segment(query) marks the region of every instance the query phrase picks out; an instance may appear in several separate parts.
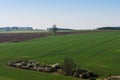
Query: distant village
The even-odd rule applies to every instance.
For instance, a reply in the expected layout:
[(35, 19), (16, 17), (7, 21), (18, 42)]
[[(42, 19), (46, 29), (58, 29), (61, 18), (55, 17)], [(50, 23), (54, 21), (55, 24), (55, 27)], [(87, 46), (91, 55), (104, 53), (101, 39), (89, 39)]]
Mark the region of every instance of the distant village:
[[(14, 26), (12, 27), (0, 27), (0, 31), (29, 31), (38, 30), (42, 31), (40, 30), (45, 31), (50, 31), (54, 28), (53, 27), (45, 29), (47, 30), (41, 29), (35, 29), (32, 27), (20, 27)], [(64, 28), (57, 28), (55, 24), (54, 27), (56, 30), (60, 30), (64, 31), (65, 30), (72, 30), (74, 29)]]
[[(51, 31), (53, 28), (54, 27), (57, 31), (68, 31), (69, 30), (70, 31), (75, 29), (65, 28), (59, 28), (55, 26), (57, 25), (52, 25), (54, 26), (50, 28), (45, 29), (47, 30), (41, 29), (35, 29), (32, 27), (19, 27), (15, 26), (11, 27), (0, 27), (0, 31), (31, 31), (35, 30), (38, 31), (36, 30), (40, 31), (38, 30), (43, 31)], [(100, 28), (96, 28), (95, 30), (120, 30), (120, 27), (98, 27)]]
[(31, 30), (35, 30), (31, 27), (0, 27), (0, 31), (18, 31)]

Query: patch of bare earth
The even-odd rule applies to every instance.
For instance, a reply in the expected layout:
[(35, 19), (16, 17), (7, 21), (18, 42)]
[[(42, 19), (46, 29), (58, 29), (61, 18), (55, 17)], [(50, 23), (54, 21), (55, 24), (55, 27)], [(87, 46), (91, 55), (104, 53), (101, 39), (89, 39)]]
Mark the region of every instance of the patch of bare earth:
[[(38, 38), (46, 37), (52, 35), (52, 34), (48, 32), (44, 32), (42, 33), (0, 33), (0, 43), (7, 42), (11, 42), (16, 41), (20, 42), (33, 39)], [(56, 36), (61, 35), (74, 34), (81, 34), (95, 32), (102, 32), (100, 31), (77, 31), (75, 32), (57, 32)]]
[(46, 37), (52, 34), (48, 33), (0, 33), (0, 40), (1, 44), (3, 42), (11, 42), (15, 41), (15, 40), (20, 42), (23, 41), (29, 40), (37, 38)]

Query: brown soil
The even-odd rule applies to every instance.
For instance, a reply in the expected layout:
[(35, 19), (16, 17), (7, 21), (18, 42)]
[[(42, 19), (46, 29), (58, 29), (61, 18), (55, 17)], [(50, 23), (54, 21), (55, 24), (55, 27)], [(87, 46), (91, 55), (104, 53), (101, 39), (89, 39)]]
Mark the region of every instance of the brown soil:
[[(46, 32), (42, 32), (44, 33), (0, 33), (0, 43), (7, 42), (19, 41), (18, 42), (34, 39), (37, 38), (46, 37), (51, 35), (53, 34)], [(74, 34), (80, 34), (94, 32), (100, 32), (98, 31), (80, 31), (76, 32), (58, 32), (56, 35), (56, 36), (59, 35)]]
[(18, 41), (19, 42), (33, 39), (43, 37), (49, 36), (51, 34), (49, 33), (0, 33), (0, 42), (9, 42)]

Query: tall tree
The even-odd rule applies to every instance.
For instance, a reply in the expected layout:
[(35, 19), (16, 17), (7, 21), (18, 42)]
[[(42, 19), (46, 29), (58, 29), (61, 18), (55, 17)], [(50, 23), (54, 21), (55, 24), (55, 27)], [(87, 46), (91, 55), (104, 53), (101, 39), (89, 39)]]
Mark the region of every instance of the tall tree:
[(52, 30), (52, 34), (56, 34), (57, 30), (57, 29), (56, 25), (53, 25)]

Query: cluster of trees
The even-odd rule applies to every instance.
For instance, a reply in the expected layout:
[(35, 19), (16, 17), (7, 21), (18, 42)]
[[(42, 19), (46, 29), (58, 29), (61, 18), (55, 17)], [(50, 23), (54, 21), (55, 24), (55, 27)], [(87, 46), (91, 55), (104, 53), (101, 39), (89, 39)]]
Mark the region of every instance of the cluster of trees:
[(31, 27), (0, 27), (0, 31), (16, 31), (29, 30), (33, 30), (33, 28)]
[(101, 28), (97, 28), (97, 30), (120, 30), (120, 27), (99, 27)]
[[(74, 29), (62, 28), (55, 28), (59, 31), (63, 31), (68, 30), (72, 30)], [(47, 28), (47, 31), (51, 31), (53, 29), (51, 28)]]
[(56, 34), (57, 31), (65, 31), (72, 30), (74, 29), (62, 28), (57, 28), (57, 26), (55, 25), (53, 25), (52, 28), (47, 28), (47, 31), (52, 32), (54, 34)]

